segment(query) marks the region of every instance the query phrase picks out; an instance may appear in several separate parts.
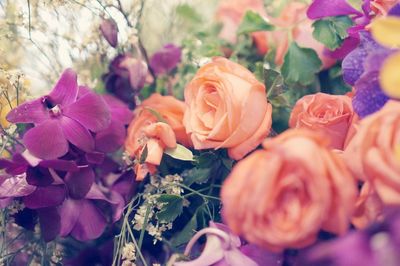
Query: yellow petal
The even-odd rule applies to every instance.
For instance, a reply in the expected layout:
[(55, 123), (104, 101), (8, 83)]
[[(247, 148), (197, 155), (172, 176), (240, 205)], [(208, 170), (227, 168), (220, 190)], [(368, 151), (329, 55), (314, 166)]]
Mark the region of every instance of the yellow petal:
[(395, 152), (394, 150), (395, 154), (395, 155), (398, 161), (400, 162), (400, 144), (397, 144), (396, 148), (395, 146)]
[(380, 83), (383, 91), (389, 96), (393, 98), (397, 98), (400, 99), (400, 52), (397, 52), (386, 59), (381, 69), (380, 76)]
[(379, 18), (374, 20), (371, 24), (371, 30), (374, 37), (377, 41), (383, 45), (390, 47), (400, 47), (400, 19), (392, 16), (387, 16), (389, 17)]

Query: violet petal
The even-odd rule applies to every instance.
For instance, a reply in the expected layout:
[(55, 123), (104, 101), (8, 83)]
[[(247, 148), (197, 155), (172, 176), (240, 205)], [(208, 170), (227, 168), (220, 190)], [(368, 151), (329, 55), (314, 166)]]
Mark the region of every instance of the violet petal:
[(399, 16), (400, 18), (400, 3), (398, 3), (390, 9), (388, 13), (389, 16)]
[(108, 106), (110, 110), (112, 119), (119, 121), (124, 124), (126, 124), (126, 125), (130, 123), (133, 117), (133, 113), (132, 112), (125, 103), (115, 97), (114, 97), (110, 95), (103, 95), (102, 97)]
[(42, 167), (47, 168), (51, 168), (55, 170), (69, 172), (74, 172), (79, 170), (79, 169), (75, 161), (65, 160), (57, 159), (53, 159), (55, 160), (44, 160), (39, 163), (39, 166)]
[(17, 176), (5, 177), (1, 178), (4, 179), (0, 184), (0, 198), (9, 198), (26, 196), (34, 192), (36, 188), (36, 187), (29, 184), (28, 184), (24, 175), (19, 175)]
[(83, 199), (90, 189), (94, 181), (95, 177), (93, 170), (89, 167), (85, 167), (87, 168), (81, 168), (80, 171), (76, 172), (70, 172), (66, 175), (64, 179), (68, 189), (68, 193), (71, 198), (76, 199)]
[(181, 60), (181, 49), (173, 44), (167, 44), (158, 51), (151, 57), (150, 62), (150, 66), (156, 75), (166, 74), (175, 68)]
[(100, 30), (102, 33), (102, 34), (107, 41), (111, 46), (115, 48), (118, 44), (118, 28), (116, 22), (112, 19), (104, 19), (100, 25)]
[(76, 101), (78, 93), (77, 75), (74, 70), (68, 67), (62, 74), (60, 78), (57, 83), (48, 96), (52, 104), (56, 105), (57, 104), (64, 106), (68, 105)]
[(28, 130), (23, 137), (23, 141), (26, 147), (33, 155), (42, 159), (55, 159), (62, 156), (68, 152), (68, 143), (63, 133), (60, 125), (58, 121), (51, 119), (53, 120), (48, 120), (43, 123), (36, 126)]
[(307, 16), (311, 19), (318, 19), (326, 17), (333, 16), (349, 15), (353, 14), (362, 16), (361, 15), (363, 14), (355, 9), (344, 0), (314, 0), (309, 7), (307, 11)]
[(240, 246), (240, 251), (245, 255), (250, 258), (254, 261), (259, 265), (277, 266), (281, 266), (283, 262), (283, 258), (282, 254), (278, 254), (270, 252), (264, 249), (260, 248), (255, 245), (251, 244), (247, 244), (241, 247)]
[(86, 128), (94, 132), (102, 130), (108, 127), (111, 118), (109, 110), (106, 104), (102, 98), (94, 93), (87, 93), (80, 98), (75, 102), (68, 106), (63, 109), (63, 113), (64, 115), (77, 121), (81, 124)]
[(63, 133), (66, 139), (77, 147), (83, 150), (84, 151), (89, 152), (93, 150), (94, 148), (94, 140), (92, 136), (88, 130), (78, 122), (68, 117), (63, 116), (60, 120), (60, 122), (62, 129)]
[(35, 209), (55, 206), (60, 205), (64, 201), (65, 197), (65, 189), (64, 185), (59, 185), (55, 186), (40, 187), (37, 187), (34, 192), (24, 197), (23, 200), (25, 206), (31, 209)]
[(106, 153), (111, 152), (117, 151), (124, 143), (126, 135), (126, 129), (124, 125), (118, 121), (114, 120), (112, 120), (110, 126), (106, 129), (97, 133), (96, 132), (95, 140), (95, 144), (96, 150)]
[(256, 262), (242, 253), (237, 248), (233, 248), (224, 252), (224, 259), (221, 261), (213, 265), (214, 266), (244, 266), (242, 265), (251, 266), (259, 266)]
[(35, 100), (26, 102), (20, 105), (13, 109), (7, 114), (6, 118), (9, 122), (16, 123), (33, 123), (37, 124), (42, 122), (50, 118), (49, 112), (48, 111), (43, 103), (41, 98)]
[(130, 57), (125, 57), (120, 64), (120, 66), (128, 70), (129, 74), (129, 81), (131, 86), (135, 91), (139, 91), (144, 86), (146, 78), (148, 72), (148, 68), (147, 64), (143, 61), (142, 60)]
[(46, 242), (50, 242), (56, 238), (60, 231), (60, 216), (58, 213), (56, 208), (52, 207), (48, 208), (44, 208), (37, 210), (40, 224), (41, 233), (43, 238)]
[(53, 178), (49, 172), (48, 169), (39, 167), (28, 167), (27, 171), (26, 172), (26, 179), (29, 184), (35, 186), (47, 186), (53, 183), (54, 179)]
[(105, 155), (101, 152), (90, 152), (85, 154), (85, 158), (89, 164), (95, 164), (99, 165), (103, 163)]
[(80, 211), (80, 201), (78, 200), (66, 199), (63, 203), (59, 208), (59, 212), (62, 218), (61, 223), (60, 235), (64, 237), (68, 235), (72, 230), (76, 223), (81, 212)]
[(88, 200), (81, 200), (79, 204), (80, 204), (81, 212), (75, 225), (71, 233), (74, 238), (80, 241), (85, 241), (97, 238), (102, 234), (105, 228), (107, 223), (105, 218), (98, 208)]

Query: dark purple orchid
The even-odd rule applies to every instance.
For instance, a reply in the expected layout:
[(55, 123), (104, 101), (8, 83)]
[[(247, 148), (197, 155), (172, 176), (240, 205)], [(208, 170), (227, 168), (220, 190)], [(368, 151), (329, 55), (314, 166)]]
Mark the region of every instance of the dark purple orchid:
[(156, 75), (166, 74), (175, 68), (181, 60), (181, 49), (173, 44), (167, 44), (164, 46), (151, 57), (150, 62), (150, 66)]
[(57, 84), (49, 94), (38, 99), (24, 103), (11, 111), (7, 116), (7, 120), (14, 123), (33, 123), (35, 126), (27, 131), (24, 135), (23, 140), (25, 146), (33, 155), (42, 159), (56, 159), (66, 154), (69, 149), (68, 143), (71, 143), (83, 151), (90, 152), (94, 150), (95, 144), (94, 139), (90, 132), (97, 132), (103, 130), (109, 126), (110, 120), (110, 113), (105, 103), (102, 98), (94, 93), (86, 93), (82, 97), (78, 97), (80, 89), (77, 83), (77, 74), (71, 69), (67, 69), (63, 73)]
[(115, 96), (119, 99), (128, 104), (132, 110), (135, 106), (134, 97), (143, 87), (145, 83), (148, 72), (148, 68), (146, 63), (139, 59), (134, 58), (128, 54), (122, 54), (124, 55), (119, 55), (113, 59), (109, 66), (109, 72), (103, 76), (103, 80), (105, 84), (106, 90)]
[(234, 235), (226, 225), (217, 223), (210, 222), (210, 227), (203, 229), (196, 233), (186, 246), (184, 255), (189, 256), (191, 250), (194, 245), (201, 236), (206, 235), (208, 238), (202, 253), (198, 258), (191, 261), (185, 261), (175, 262), (173, 266), (244, 266), (265, 266), (282, 265), (282, 257), (278, 254), (272, 254), (253, 245), (249, 244), (243, 245), (241, 240), (238, 236)]
[(355, 231), (335, 240), (318, 244), (307, 253), (299, 265), (332, 266), (362, 265), (365, 266), (383, 266), (381, 265), (393, 266), (400, 265), (400, 255), (398, 251), (400, 250), (400, 208), (396, 210), (390, 210), (386, 215), (385, 221), (379, 224), (373, 225), (365, 230), (361, 231)]
[(102, 34), (107, 41), (111, 46), (115, 48), (118, 44), (118, 27), (116, 23), (113, 19), (104, 19), (100, 25), (100, 30)]
[(346, 0), (314, 0), (309, 7), (307, 11), (307, 16), (311, 19), (320, 19), (325, 17), (334, 16), (338, 16), (347, 15), (351, 17), (355, 24), (347, 30), (348, 32), (348, 37), (344, 41), (341, 47), (333, 51), (327, 51), (328, 55), (334, 58), (341, 59), (345, 57), (349, 53), (357, 47), (360, 41), (359, 31), (365, 30), (365, 26), (367, 26), (375, 15), (371, 9), (371, 0), (364, 0), (360, 11), (351, 6)]

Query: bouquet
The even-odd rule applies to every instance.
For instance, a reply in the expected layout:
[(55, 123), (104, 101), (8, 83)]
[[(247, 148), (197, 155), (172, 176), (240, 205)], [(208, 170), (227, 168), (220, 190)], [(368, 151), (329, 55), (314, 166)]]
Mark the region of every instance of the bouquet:
[[(195, 266), (362, 265), (400, 265), (400, 223), (400, 2), (396, 0), (301, 0), (168, 1), (158, 6), (150, 1), (89, 0), (85, 1), (28, 1), (0, 1), (1, 46), (3, 62), (0, 74), (1, 95), (0, 184), (0, 265), (139, 265)], [(80, 38), (86, 24), (90, 26), (85, 39)], [(25, 62), (35, 54), (34, 67)]]

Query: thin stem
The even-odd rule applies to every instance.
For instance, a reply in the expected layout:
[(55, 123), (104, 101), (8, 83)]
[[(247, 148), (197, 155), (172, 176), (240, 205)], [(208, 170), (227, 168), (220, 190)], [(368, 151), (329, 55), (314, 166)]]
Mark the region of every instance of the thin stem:
[(147, 225), (150, 212), (150, 211), (152, 207), (150, 204), (149, 204), (146, 210), (145, 217), (142, 228), (140, 234), (138, 244), (140, 249), (141, 249), (144, 237), (145, 230)]

